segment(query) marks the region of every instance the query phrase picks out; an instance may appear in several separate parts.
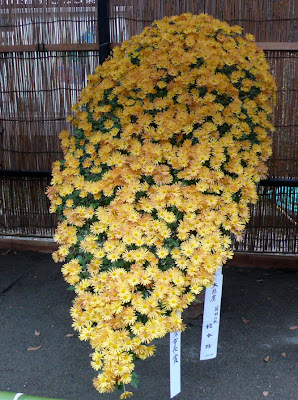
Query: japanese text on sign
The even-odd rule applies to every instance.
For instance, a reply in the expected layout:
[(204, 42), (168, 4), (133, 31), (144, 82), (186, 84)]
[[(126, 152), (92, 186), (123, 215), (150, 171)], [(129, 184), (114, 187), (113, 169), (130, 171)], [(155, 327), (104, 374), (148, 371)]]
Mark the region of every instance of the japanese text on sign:
[(200, 360), (203, 360), (215, 358), (217, 354), (217, 349), (219, 329), (220, 315), (220, 309), (222, 293), (222, 288), (223, 276), (220, 269), (216, 274), (215, 281), (211, 288), (206, 289), (205, 296), (202, 333)]
[(170, 394), (172, 398), (178, 394), (181, 390), (181, 332), (178, 331), (170, 333)]

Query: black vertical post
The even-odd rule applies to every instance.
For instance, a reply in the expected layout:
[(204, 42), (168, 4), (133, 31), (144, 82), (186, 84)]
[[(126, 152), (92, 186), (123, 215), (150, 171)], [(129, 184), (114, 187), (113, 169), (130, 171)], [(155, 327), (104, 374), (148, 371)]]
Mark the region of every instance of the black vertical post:
[(98, 18), (98, 24), (99, 50), (99, 56), (100, 64), (104, 62), (110, 53), (110, 41), (109, 18), (109, 0), (97, 0)]

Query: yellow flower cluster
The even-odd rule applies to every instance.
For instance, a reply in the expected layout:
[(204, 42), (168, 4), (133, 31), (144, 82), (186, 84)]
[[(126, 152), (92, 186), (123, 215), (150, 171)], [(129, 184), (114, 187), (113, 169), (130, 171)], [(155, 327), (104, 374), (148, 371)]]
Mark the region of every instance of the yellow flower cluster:
[[(60, 135), (65, 159), (54, 163), (52, 183), (48, 190), (52, 212), (57, 212), (60, 221), (54, 239), (61, 245), (53, 256), (56, 262), (65, 262), (62, 271), (66, 281), (73, 286), (77, 296), (70, 312), (81, 340), (89, 340), (94, 350), (92, 366), (100, 373), (93, 383), (99, 392), (111, 392), (116, 387), (135, 382), (134, 361), (152, 356), (155, 349), (151, 342), (172, 331), (184, 329), (180, 314), (203, 288), (212, 285), (215, 271), (232, 255), (230, 233), (240, 236), (249, 217), (248, 203), (257, 201), (256, 184), (266, 173), (265, 162), (271, 154), (268, 130), (273, 130), (269, 117), (276, 89), (262, 50), (254, 44), (252, 35), (241, 36), (241, 27), (228, 25), (205, 14), (197, 15), (183, 14), (158, 21), (114, 50), (112, 58), (95, 69), (73, 109), (74, 136), (63, 130)], [(130, 396), (130, 392), (124, 392), (122, 399)]]

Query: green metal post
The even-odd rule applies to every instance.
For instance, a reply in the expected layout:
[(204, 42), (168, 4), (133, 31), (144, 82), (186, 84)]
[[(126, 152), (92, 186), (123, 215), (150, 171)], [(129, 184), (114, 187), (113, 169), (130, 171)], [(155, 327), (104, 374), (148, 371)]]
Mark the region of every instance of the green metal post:
[(21, 393), (16, 393), (6, 392), (0, 391), (0, 400), (63, 400), (61, 399), (57, 399), (34, 396), (29, 395)]

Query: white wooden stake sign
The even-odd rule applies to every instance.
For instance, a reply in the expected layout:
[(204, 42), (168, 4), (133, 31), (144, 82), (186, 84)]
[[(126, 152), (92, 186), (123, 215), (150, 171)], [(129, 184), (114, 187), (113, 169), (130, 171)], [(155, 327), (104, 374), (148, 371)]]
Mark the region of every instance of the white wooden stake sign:
[[(201, 345), (200, 360), (205, 360), (215, 358), (217, 354), (218, 337), (219, 333), (220, 313), (223, 280), (222, 269), (221, 267), (215, 274), (215, 280), (213, 286), (205, 290), (205, 296), (203, 320)], [(181, 332), (178, 331), (170, 333), (170, 397), (171, 399), (181, 392)]]
[(181, 332), (177, 331), (170, 333), (170, 394), (171, 400), (175, 396), (181, 392)]
[(213, 286), (205, 290), (205, 294), (204, 311), (203, 317), (202, 336), (201, 343), (200, 360), (205, 360), (215, 358), (217, 354), (217, 349), (219, 329), (220, 315), (220, 311), (222, 292), (222, 285), (223, 281), (222, 268), (220, 268), (216, 273), (215, 280)]

